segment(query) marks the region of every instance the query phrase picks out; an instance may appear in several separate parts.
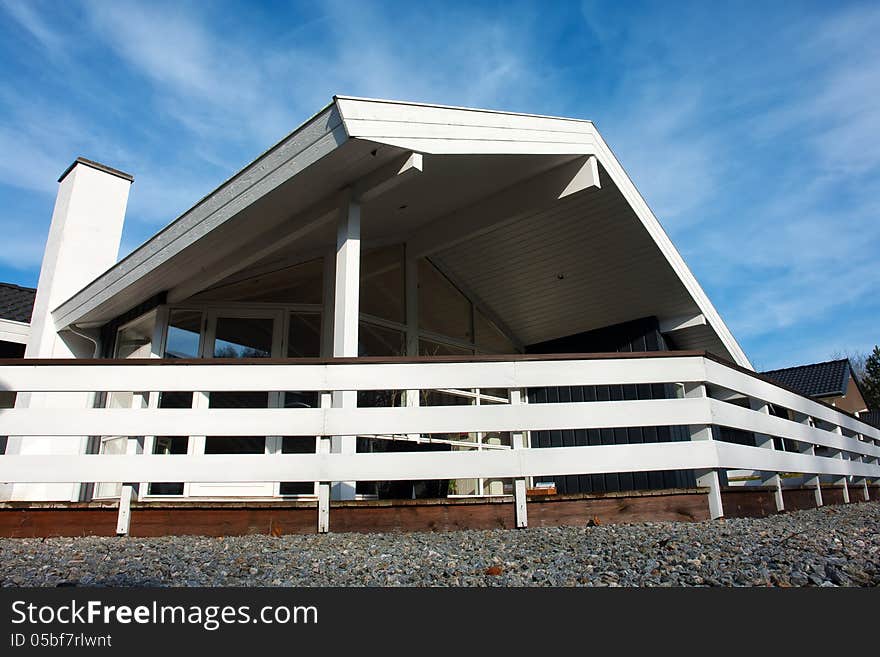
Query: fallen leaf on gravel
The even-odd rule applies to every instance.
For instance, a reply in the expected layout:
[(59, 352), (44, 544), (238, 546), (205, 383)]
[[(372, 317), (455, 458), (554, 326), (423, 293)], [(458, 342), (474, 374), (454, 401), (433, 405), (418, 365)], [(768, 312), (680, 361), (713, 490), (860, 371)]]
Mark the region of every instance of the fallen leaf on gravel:
[(503, 570), (500, 566), (490, 566), (485, 572), (486, 575), (497, 576), (502, 574)]

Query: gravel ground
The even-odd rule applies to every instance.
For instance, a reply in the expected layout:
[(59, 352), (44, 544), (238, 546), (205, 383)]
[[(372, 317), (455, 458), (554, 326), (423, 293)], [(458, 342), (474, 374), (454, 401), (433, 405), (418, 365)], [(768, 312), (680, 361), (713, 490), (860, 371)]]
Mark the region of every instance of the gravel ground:
[(448, 586), (664, 586), (718, 585), (723, 586), (880, 586), (880, 502), (788, 513), (768, 518), (694, 523), (648, 523), (627, 525), (399, 534), (351, 534), (227, 537), (0, 539), (0, 586), (231, 586), (254, 585), (285, 586)]

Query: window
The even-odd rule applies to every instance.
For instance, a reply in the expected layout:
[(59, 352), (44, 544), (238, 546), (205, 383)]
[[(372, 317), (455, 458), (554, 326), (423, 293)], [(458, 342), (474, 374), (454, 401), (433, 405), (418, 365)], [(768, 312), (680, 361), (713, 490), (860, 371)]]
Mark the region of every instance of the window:
[(455, 341), (469, 343), (473, 341), (471, 310), (471, 303), (458, 289), (425, 258), (419, 260), (418, 266), (419, 330), (450, 337)]
[(213, 353), (214, 358), (267, 358), (272, 356), (274, 319), (268, 318), (234, 317), (219, 317), (216, 321), (216, 332)]
[(404, 263), (404, 252), (402, 243), (369, 251), (363, 254), (361, 261), (360, 276), (360, 312), (387, 320), (401, 323), (405, 322)]
[(198, 358), (200, 354), (200, 339), (202, 324), (202, 312), (190, 310), (172, 310), (170, 315), (164, 354), (164, 358)]
[(479, 309), (474, 309), (474, 316), (476, 344), (481, 351), (498, 354), (509, 354), (518, 353), (518, 351), (513, 343), (508, 339), (506, 335), (499, 330)]
[(287, 357), (293, 358), (316, 357), (320, 356), (321, 328), (322, 316), (317, 312), (290, 312), (287, 345)]

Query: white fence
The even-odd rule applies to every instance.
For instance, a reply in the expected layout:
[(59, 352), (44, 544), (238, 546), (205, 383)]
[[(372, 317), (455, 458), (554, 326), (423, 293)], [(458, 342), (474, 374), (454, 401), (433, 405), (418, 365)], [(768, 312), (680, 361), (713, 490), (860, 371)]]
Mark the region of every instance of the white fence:
[[(318, 481), (318, 531), (329, 528), (329, 482), (474, 478), (513, 479), (518, 526), (527, 526), (525, 480), (533, 476), (679, 470), (695, 470), (700, 485), (707, 486), (712, 517), (722, 516), (718, 471), (734, 469), (761, 473), (760, 483), (776, 489), (777, 508), (783, 509), (782, 492), (788, 473), (799, 473), (798, 484), (813, 487), (821, 505), (820, 476), (842, 486), (848, 498), (850, 486), (859, 486), (867, 500), (869, 483), (880, 481), (880, 430), (853, 417), (705, 355), (687, 352), (681, 355), (549, 357), (459, 362), (352, 362), (304, 364), (293, 361), (262, 363), (147, 361), (19, 361), (0, 365), (0, 389), (18, 392), (121, 392), (314, 391), (322, 393), (321, 408), (213, 409), (114, 408), (18, 408), (0, 411), (0, 436), (123, 436), (198, 435), (202, 436), (315, 435), (329, 438), (317, 454), (179, 455), (6, 455), (0, 459), (0, 482), (235, 482)], [(511, 431), (511, 449), (410, 453), (329, 454), (330, 436), (372, 435), (423, 436), (431, 433)], [(464, 406), (407, 406), (383, 408), (331, 407), (330, 394), (339, 391), (477, 389), (508, 389), (511, 403)], [(528, 448), (527, 431), (538, 430), (640, 427), (689, 426), (692, 442), (541, 448)], [(679, 396), (671, 399), (528, 404), (520, 391), (537, 387), (647, 384), (678, 384)], [(756, 434), (756, 447), (721, 442), (714, 427), (728, 427)], [(120, 504), (120, 532), (126, 532), (130, 487), (125, 486)], [(783, 438), (798, 451), (775, 450), (772, 437)]]

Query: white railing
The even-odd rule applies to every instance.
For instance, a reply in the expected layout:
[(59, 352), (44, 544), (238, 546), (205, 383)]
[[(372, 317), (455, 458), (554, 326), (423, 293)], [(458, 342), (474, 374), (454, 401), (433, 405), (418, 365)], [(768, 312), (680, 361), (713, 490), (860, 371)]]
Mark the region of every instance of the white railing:
[[(780, 387), (749, 372), (700, 353), (684, 352), (631, 356), (514, 357), (463, 362), (307, 362), (287, 361), (266, 363), (148, 361), (5, 361), (0, 367), (0, 389), (27, 393), (221, 391), (247, 392), (316, 391), (325, 395), (340, 391), (384, 390), (507, 389), (512, 403), (462, 406), (371, 408), (334, 408), (326, 401), (321, 408), (208, 409), (34, 407), (0, 410), (0, 435), (51, 437), (177, 435), (214, 436), (292, 435), (341, 436), (364, 435), (408, 436), (499, 431), (512, 433), (512, 449), (411, 453), (328, 454), (218, 455), (6, 455), (0, 459), (0, 482), (18, 483), (115, 482), (239, 482), (322, 481), (319, 499), (319, 531), (328, 529), (329, 482), (471, 478), (514, 479), (518, 527), (526, 525), (525, 478), (537, 476), (695, 469), (700, 485), (708, 486), (711, 515), (722, 516), (718, 471), (733, 469), (763, 473), (762, 483), (777, 488), (777, 508), (783, 509), (781, 490), (787, 480), (778, 473), (800, 473), (797, 483), (813, 487), (821, 505), (820, 475), (845, 488), (858, 483), (867, 499), (869, 483), (880, 481), (880, 431), (850, 415)], [(689, 426), (692, 442), (541, 448), (525, 448), (524, 432), (537, 430), (671, 426)], [(644, 384), (679, 384), (680, 396), (671, 399), (520, 404), (522, 389), (541, 387)], [(761, 448), (720, 442), (712, 428), (724, 426), (754, 433)], [(120, 531), (126, 531), (130, 486), (123, 488)], [(786, 438), (799, 452), (775, 450), (770, 437)], [(771, 414), (768, 405), (784, 410), (787, 418)]]

